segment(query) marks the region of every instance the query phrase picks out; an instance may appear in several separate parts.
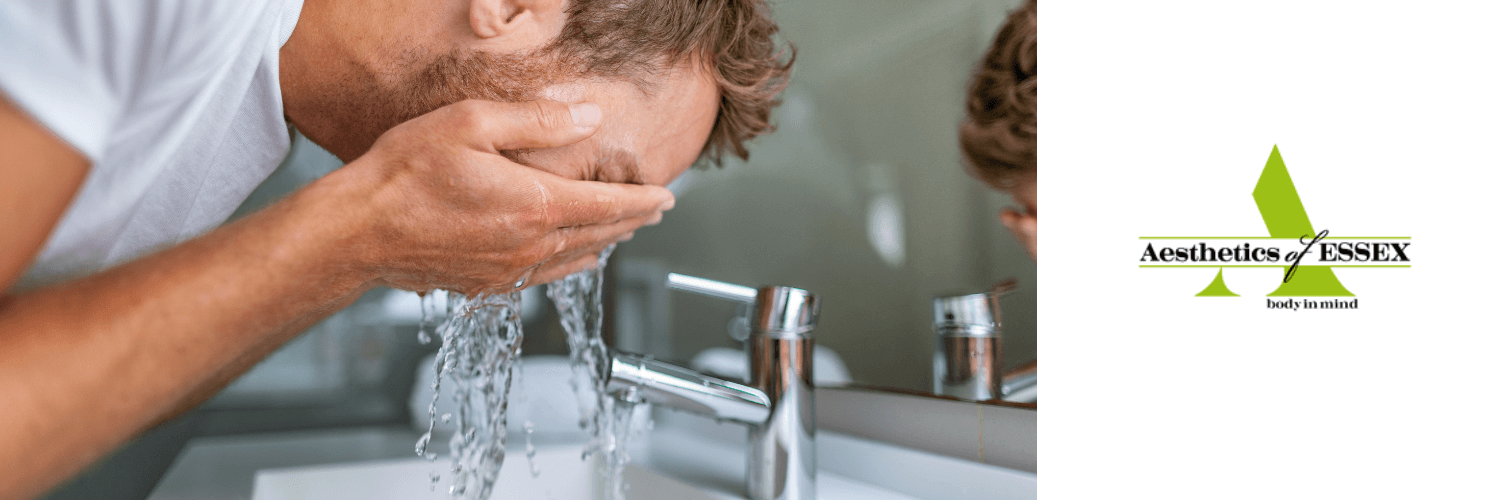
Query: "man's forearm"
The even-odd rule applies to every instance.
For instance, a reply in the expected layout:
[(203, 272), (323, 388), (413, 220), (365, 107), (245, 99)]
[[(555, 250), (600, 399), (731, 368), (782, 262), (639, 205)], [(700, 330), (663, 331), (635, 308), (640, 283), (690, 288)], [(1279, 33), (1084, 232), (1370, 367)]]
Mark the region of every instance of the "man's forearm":
[(350, 237), (359, 230), (361, 202), (333, 178), (326, 178), (265, 211), (181, 245), (91, 277), (0, 301), (0, 409), (11, 423), (0, 428), (0, 464), (0, 498), (37, 495), (130, 438), (135, 432), (207, 397), (306, 326), (346, 305), (369, 287), (372, 279), (350, 256)]

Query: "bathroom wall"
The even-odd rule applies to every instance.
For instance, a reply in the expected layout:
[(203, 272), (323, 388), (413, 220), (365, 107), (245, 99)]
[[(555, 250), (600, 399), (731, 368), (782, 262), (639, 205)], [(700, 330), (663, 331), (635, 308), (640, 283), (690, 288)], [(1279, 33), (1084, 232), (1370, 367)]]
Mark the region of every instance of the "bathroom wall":
[(1004, 300), (1006, 364), (1017, 365), (1035, 358), (1035, 265), (1007, 233), (995, 214), (1010, 201), (964, 175), (956, 138), (968, 77), (1014, 2), (1010, 0), (899, 1), (895, 0), (781, 1), (774, 6), (785, 36), (798, 50), (793, 80), (775, 117), (780, 130), (753, 143), (749, 162), (729, 161), (724, 167), (691, 171), (672, 186), (680, 198), (662, 225), (642, 230), (611, 261), (618, 285), (615, 332), (621, 346), (684, 362), (707, 347), (734, 347), (725, 330), (736, 306), (716, 300), (661, 290), (659, 284), (668, 271), (749, 285), (786, 285), (809, 289), (824, 298), (817, 341), (841, 354), (857, 383), (931, 390), (931, 299), (941, 294), (976, 293), (1007, 277), (1019, 277), (1022, 287)]

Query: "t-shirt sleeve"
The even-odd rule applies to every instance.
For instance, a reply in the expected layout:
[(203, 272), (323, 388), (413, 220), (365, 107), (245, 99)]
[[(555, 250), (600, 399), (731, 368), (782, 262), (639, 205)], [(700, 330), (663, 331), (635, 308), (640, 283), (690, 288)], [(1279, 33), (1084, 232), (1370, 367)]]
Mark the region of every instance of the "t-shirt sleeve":
[(97, 164), (109, 142), (111, 130), (125, 107), (132, 85), (139, 76), (139, 65), (144, 26), (140, 18), (146, 15), (146, 2), (65, 0), (9, 0), (0, 2), (0, 92), (39, 122)]

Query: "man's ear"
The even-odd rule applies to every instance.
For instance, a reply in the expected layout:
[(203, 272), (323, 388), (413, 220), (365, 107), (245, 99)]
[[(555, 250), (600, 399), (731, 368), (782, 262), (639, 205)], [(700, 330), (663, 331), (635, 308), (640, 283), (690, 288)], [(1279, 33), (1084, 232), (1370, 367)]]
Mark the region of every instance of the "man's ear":
[(511, 34), (527, 23), (535, 23), (538, 8), (558, 2), (553, 0), (471, 0), (470, 17), (471, 28), (476, 36), (482, 39), (488, 39)]

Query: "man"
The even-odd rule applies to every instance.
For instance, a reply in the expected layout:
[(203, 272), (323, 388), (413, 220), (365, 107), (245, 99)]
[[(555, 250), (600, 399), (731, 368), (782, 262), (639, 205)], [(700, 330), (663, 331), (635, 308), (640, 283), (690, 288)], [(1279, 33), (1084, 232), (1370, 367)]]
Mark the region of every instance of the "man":
[[(1029, 0), (1009, 15), (973, 76), (966, 105), (966, 118), (960, 129), (960, 142), (970, 174), (1012, 197), (1025, 212), (1008, 207), (999, 214), (1002, 222), (1033, 259), (1037, 258), (1037, 91), (1036, 72), (1037, 50), (1037, 0)], [(1005, 373), (1004, 378), (1027, 373), (1036, 374), (1038, 361), (1034, 360)], [(1028, 398), (1035, 403), (1037, 394), (1034, 388)]]
[(967, 117), (960, 130), (960, 140), (971, 174), (1012, 197), (1026, 212), (1006, 208), (1000, 215), (1001, 220), (1032, 257), (1036, 259), (1037, 223), (1036, 183), (1037, 179), (1037, 91), (1036, 72), (1037, 50), (1037, 4), (1031, 0), (1011, 13), (974, 75), (967, 102)]
[[(0, 498), (32, 497), (73, 474), (130, 437), (200, 402), (298, 332), (377, 285), (415, 290), (506, 291), (546, 282), (586, 267), (600, 249), (657, 220), (673, 201), (663, 185), (702, 157), (745, 156), (744, 141), (769, 130), (769, 112), (790, 68), (772, 38), (777, 30), (761, 0), (305, 0), (189, 1), (185, 0), (26, 0), (0, 5), (0, 205), (0, 377)], [(215, 229), (287, 152), (287, 124), (349, 163), (256, 215)]]

